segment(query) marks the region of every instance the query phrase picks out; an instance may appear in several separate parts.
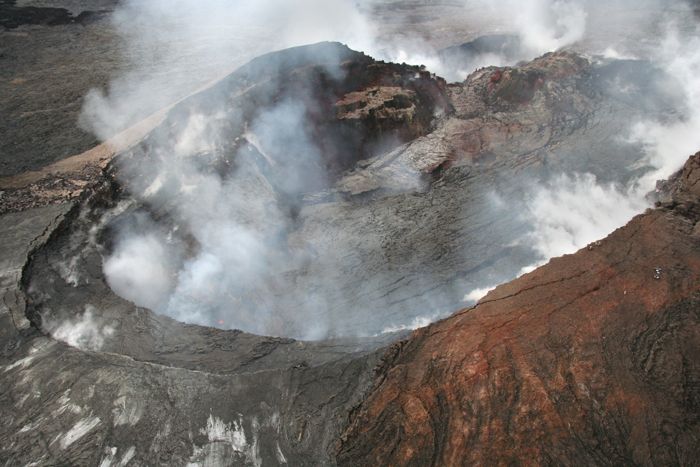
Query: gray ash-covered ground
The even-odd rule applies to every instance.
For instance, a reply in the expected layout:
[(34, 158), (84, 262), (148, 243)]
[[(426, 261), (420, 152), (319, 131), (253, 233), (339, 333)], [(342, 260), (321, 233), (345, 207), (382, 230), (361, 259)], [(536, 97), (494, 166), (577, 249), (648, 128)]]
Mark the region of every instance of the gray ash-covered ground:
[[(115, 37), (107, 17), (95, 17), (93, 21), (79, 21), (59, 2), (53, 3), (63, 20), (55, 22), (41, 15), (47, 7), (23, 6), (7, 1), (0, 6), (0, 15), (3, 19), (0, 28), (0, 112), (3, 116), (0, 120), (0, 176), (7, 176), (38, 168), (66, 157), (88, 150), (98, 143), (95, 136), (79, 127), (78, 120), (85, 94), (92, 88), (106, 86), (115, 72), (120, 69), (122, 61), (115, 52)], [(89, 7), (98, 6), (89, 1)]]

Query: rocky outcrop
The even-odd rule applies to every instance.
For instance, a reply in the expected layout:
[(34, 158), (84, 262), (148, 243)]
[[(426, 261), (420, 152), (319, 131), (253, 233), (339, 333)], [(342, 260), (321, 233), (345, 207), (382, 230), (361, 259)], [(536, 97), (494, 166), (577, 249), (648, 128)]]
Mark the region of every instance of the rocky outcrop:
[[(638, 156), (638, 149), (616, 140), (613, 135), (625, 132), (628, 119), (654, 112), (667, 113), (676, 101), (672, 90), (661, 86), (664, 74), (645, 62), (621, 61), (593, 63), (574, 53), (563, 51), (548, 54), (516, 67), (489, 67), (477, 70), (462, 82), (449, 84), (447, 90), (450, 103), (455, 110), (442, 118), (434, 131), (393, 151), (370, 160), (351, 171), (336, 185), (339, 192), (351, 195), (425, 189), (434, 172), (439, 177), (446, 168), (457, 167), (489, 171), (499, 166), (499, 176), (521, 170), (532, 171), (540, 175), (549, 171), (574, 172), (592, 172), (602, 180), (618, 182), (629, 176), (629, 168)], [(633, 89), (631, 95), (621, 91), (621, 85)]]
[[(303, 165), (305, 147), (296, 149), (272, 140), (273, 135), (257, 135), (249, 126), (269, 112), (284, 107), (279, 113), (298, 108), (311, 127), (308, 135), (323, 156), (319, 185), (308, 189), (318, 189), (337, 176), (363, 159), (429, 133), (433, 129), (435, 116), (451, 111), (445, 81), (418, 67), (381, 62), (336, 43), (324, 43), (309, 47), (300, 47), (259, 57), (210, 88), (133, 126), (107, 142), (81, 154), (36, 171), (0, 179), (0, 214), (64, 201), (78, 196), (85, 187), (99, 183), (103, 169), (114, 154), (122, 152), (131, 165), (154, 146), (175, 152), (174, 143), (165, 149), (162, 141), (184, 132), (192, 116), (220, 114), (218, 118), (228, 123), (216, 131), (224, 134), (217, 143), (217, 159), (209, 157), (208, 163), (221, 172), (231, 168), (231, 161), (240, 149), (248, 150), (255, 162), (264, 165), (268, 178), (282, 180), (288, 176), (288, 163)], [(262, 147), (284, 147), (276, 153), (261, 154)], [(145, 139), (143, 128), (152, 129), (158, 127)], [(149, 176), (149, 170), (136, 168), (141, 176)], [(320, 171), (312, 164), (299, 170)]]
[[(289, 178), (289, 164), (295, 164), (295, 170), (305, 172), (322, 171), (304, 191), (311, 192), (325, 188), (343, 172), (355, 166), (358, 161), (375, 155), (433, 131), (435, 117), (451, 111), (445, 81), (419, 67), (382, 62), (337, 43), (321, 43), (311, 46), (297, 47), (259, 57), (236, 71), (216, 85), (174, 107), (162, 125), (140, 144), (125, 154), (123, 159), (131, 165), (137, 165), (141, 156), (153, 157), (152, 147), (157, 146), (159, 150), (178, 152), (176, 135), (181, 135), (198, 115), (217, 116), (215, 123), (207, 122), (208, 137), (216, 147), (199, 150), (208, 163), (224, 174), (241, 164), (232, 163), (242, 151), (262, 168), (272, 185), (286, 195), (290, 193), (284, 182)], [(291, 127), (295, 134), (302, 134), (314, 144), (289, 144), (290, 137), (280, 137), (280, 132), (267, 129), (273, 123), (279, 127)], [(307, 161), (307, 152), (318, 151), (320, 161)]]
[(369, 397), (352, 413), (350, 425), (339, 448), (338, 460), (341, 465), (456, 465), (529, 463), (559, 465), (563, 464), (692, 465), (700, 453), (700, 366), (695, 358), (700, 352), (700, 153), (692, 156), (668, 189), (671, 197), (603, 240), (575, 254), (551, 260), (549, 264), (491, 292), (474, 307), (418, 331), (390, 349), (376, 374), (375, 387)]

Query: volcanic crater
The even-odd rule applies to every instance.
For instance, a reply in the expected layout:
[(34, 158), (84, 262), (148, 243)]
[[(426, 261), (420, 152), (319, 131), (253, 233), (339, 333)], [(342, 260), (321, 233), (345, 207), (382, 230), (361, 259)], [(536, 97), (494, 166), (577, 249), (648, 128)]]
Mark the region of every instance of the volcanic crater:
[[(449, 83), (422, 67), (379, 61), (340, 44), (324, 42), (262, 55), (210, 87), (174, 105), (153, 131), (83, 178), (79, 197), (70, 204), (37, 208), (54, 223), (39, 233), (21, 272), (21, 294), (12, 308), (12, 332), (3, 329), (5, 372), (14, 376), (0, 402), (17, 407), (10, 427), (0, 427), (1, 438), (13, 441), (0, 451), (8, 463), (52, 458), (59, 462), (95, 463), (114, 445), (148, 463), (411, 465), (511, 462), (524, 453), (537, 463), (691, 463), (698, 453), (698, 328), (698, 154), (679, 173), (649, 196), (657, 205), (611, 236), (495, 289), (478, 302), (483, 292), (541, 264), (542, 257), (526, 240), (533, 234), (527, 212), (533, 190), (561, 176), (589, 172), (602, 183), (624, 184), (647, 171), (642, 145), (619, 139), (631, 118), (679, 118), (673, 78), (646, 61), (591, 57), (568, 51), (553, 52), (515, 66), (478, 68), (461, 82)], [(9, 190), (4, 199), (51, 203), (51, 189), (37, 190), (47, 181)], [(455, 59), (487, 46), (516, 47), (511, 37), (496, 37), (442, 53)], [(77, 336), (67, 331), (65, 323), (90, 330)], [(70, 418), (45, 418), (49, 412)]]

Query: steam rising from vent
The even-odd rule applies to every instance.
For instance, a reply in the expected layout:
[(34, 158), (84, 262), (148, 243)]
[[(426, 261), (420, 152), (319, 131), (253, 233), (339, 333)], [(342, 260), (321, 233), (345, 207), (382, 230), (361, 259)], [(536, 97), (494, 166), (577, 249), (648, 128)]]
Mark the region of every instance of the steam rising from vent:
[[(207, 90), (205, 106), (176, 108), (169, 114), (169, 127), (133, 149), (129, 157), (120, 161), (121, 183), (146, 207), (116, 226), (113, 246), (103, 265), (108, 284), (119, 296), (184, 322), (240, 329), (257, 333), (320, 339), (336, 333), (330, 310), (340, 315), (336, 298), (349, 302), (334, 279), (321, 276), (313, 289), (282, 288), (315, 267), (317, 272), (330, 269), (353, 244), (339, 231), (328, 228), (324, 253), (319, 255), (312, 227), (308, 238), (299, 234), (298, 215), (306, 195), (320, 193), (331, 176), (324, 151), (313, 132), (315, 115), (320, 113), (310, 96), (315, 83), (305, 83), (294, 97), (257, 96), (275, 102), (249, 121), (218, 103), (237, 101), (216, 85)], [(106, 140), (151, 112), (170, 105), (263, 51), (322, 40), (340, 40), (379, 57), (427, 64), (432, 70), (460, 80), (477, 66), (508, 63), (585, 41), (592, 2), (571, 0), (487, 1), (465, 2), (499, 18), (513, 18), (512, 11), (521, 13), (504, 26), (519, 38), (517, 52), (506, 57), (497, 50), (475, 55), (466, 63), (445, 63), (429, 42), (419, 39), (392, 45), (379, 38), (378, 27), (370, 17), (372, 2), (362, 2), (362, 9), (350, 0), (305, 0), (295, 3), (278, 0), (229, 2), (224, 0), (134, 2), (125, 2), (113, 20), (135, 62), (131, 72), (114, 80), (107, 91), (93, 91), (86, 99), (81, 124)], [(624, 186), (600, 182), (593, 174), (556, 175), (530, 194), (522, 221), (530, 227), (527, 240), (541, 260), (574, 251), (602, 237), (645, 208), (652, 179), (668, 176), (700, 145), (698, 83), (700, 54), (697, 40), (686, 47), (671, 35), (661, 54), (651, 57), (667, 66), (684, 87), (690, 107), (678, 122), (632, 122), (629, 140), (648, 149), (648, 164)], [(417, 289), (414, 301), (426, 307), (426, 316), (392, 320), (377, 329), (390, 333), (423, 325), (441, 316), (431, 307), (434, 298), (420, 280), (405, 285), (401, 279), (377, 277), (393, 286)], [(55, 336), (97, 347), (110, 329), (93, 326), (91, 313), (86, 312), (81, 323), (71, 323), (75, 329), (97, 330), (75, 340), (65, 326), (57, 326)], [(458, 293), (466, 302), (480, 299), (497, 280), (488, 277), (487, 282)], [(342, 77), (347, 70), (326, 63), (323, 76)], [(359, 284), (353, 292), (380, 294), (374, 284)], [(688, 143), (666, 149), (681, 138)], [(164, 211), (169, 219), (154, 219)]]
[(535, 229), (529, 240), (535, 250), (545, 259), (575, 252), (582, 247), (603, 237), (625, 223), (635, 215), (643, 211), (647, 204), (639, 191), (632, 192), (624, 191), (613, 185), (599, 184), (595, 176), (590, 174), (572, 176), (560, 175), (551, 182), (536, 191), (532, 200), (529, 204), (529, 214)]
[(677, 121), (668, 122), (647, 120), (638, 122), (632, 127), (631, 140), (642, 143), (645, 147), (648, 155), (647, 163), (654, 169), (643, 178), (641, 182), (643, 187), (648, 190), (652, 189), (656, 181), (667, 177), (682, 166), (688, 155), (697, 151), (700, 146), (700, 37), (682, 34), (672, 26), (667, 35), (655, 53), (657, 62), (679, 83), (685, 104)]
[(214, 0), (191, 1), (187, 0), (124, 0), (116, 10), (111, 21), (124, 42), (127, 72), (111, 81), (107, 90), (93, 90), (87, 95), (80, 123), (86, 129), (92, 131), (103, 140), (107, 140), (151, 113), (166, 107), (229, 73), (247, 61), (268, 51), (327, 40), (341, 41), (358, 50), (369, 50), (374, 36), (373, 26), (351, 0), (301, 0), (293, 2), (282, 0), (242, 0), (238, 1)]
[(484, 26), (488, 32), (490, 27), (494, 27), (499, 33), (504, 32), (515, 35), (511, 43), (496, 43), (482, 49), (479, 48), (461, 60), (453, 61), (449, 55), (439, 54), (428, 42), (417, 39), (408, 40), (384, 47), (387, 58), (393, 61), (415, 64), (425, 64), (428, 68), (449, 80), (460, 81), (477, 68), (488, 66), (499, 66), (512, 65), (519, 61), (532, 59), (544, 53), (570, 46), (583, 38), (586, 31), (587, 14), (583, 2), (575, 0), (503, 0), (496, 2), (484, 0), (463, 0), (465, 10), (480, 13), (486, 22)]
[(571, 0), (531, 0), (524, 2), (506, 2), (512, 10), (521, 12), (516, 16), (515, 25), (524, 46), (528, 50), (536, 54), (558, 49), (572, 44), (582, 39), (585, 32), (587, 14), (582, 6)]
[[(141, 306), (147, 307), (186, 322), (224, 327), (239, 327), (253, 332), (280, 334), (293, 333), (305, 337), (321, 337), (325, 331), (321, 313), (313, 302), (290, 318), (275, 316), (267, 302), (274, 293), (274, 275), (285, 268), (299, 267), (301, 259), (289, 251), (285, 233), (291, 221), (286, 211), (305, 190), (322, 185), (325, 177), (319, 152), (307, 132), (307, 108), (303, 102), (285, 100), (263, 112), (252, 122), (244, 135), (246, 141), (230, 158), (237, 165), (225, 179), (209, 166), (211, 154), (220, 159), (221, 133), (228, 120), (221, 115), (205, 116), (199, 113), (191, 113), (178, 123), (183, 129), (176, 139), (148, 146), (146, 154), (136, 149), (134, 160), (124, 168), (124, 173), (132, 173), (134, 178), (125, 182), (136, 195), (152, 206), (167, 206), (176, 223), (169, 231), (164, 231), (145, 213), (137, 214), (136, 219), (120, 227), (112, 254), (104, 261), (104, 271), (109, 284), (115, 292)], [(288, 318), (298, 322), (314, 322), (302, 331), (289, 327)], [(180, 233), (186, 233), (196, 248), (186, 246)], [(249, 302), (250, 291), (257, 291), (255, 302)]]
[(332, 0), (303, 0), (292, 2), (281, 0), (243, 0), (235, 2), (212, 0), (193, 2), (186, 0), (155, 0), (146, 2), (127, 0), (120, 4), (112, 19), (113, 25), (120, 35), (125, 46), (126, 73), (112, 80), (106, 90), (96, 89), (87, 94), (80, 125), (105, 141), (155, 111), (163, 108), (232, 71), (237, 66), (265, 52), (322, 41), (338, 41), (380, 59), (425, 66), (448, 79), (460, 80), (479, 66), (512, 64), (519, 60), (531, 59), (542, 53), (570, 45), (581, 39), (586, 27), (586, 12), (577, 0), (537, 0), (492, 2), (483, 0), (464, 0), (464, 11), (475, 10), (497, 25), (505, 18), (515, 18), (499, 26), (517, 34), (523, 46), (515, 56), (503, 56), (502, 51), (488, 51), (471, 58), (468, 63), (445, 63), (429, 40), (418, 35), (395, 42), (382, 36), (382, 25), (373, 17), (374, 1)]
[(688, 156), (700, 149), (700, 39), (695, 31), (682, 33), (676, 23), (666, 23), (666, 35), (659, 47), (651, 51), (650, 59), (664, 70), (673, 78), (667, 85), (676, 87), (686, 105), (678, 111), (677, 118), (663, 121), (644, 120), (630, 122), (628, 142), (641, 144), (646, 156), (637, 168), (642, 174), (629, 180), (625, 186), (599, 184), (593, 174), (582, 174), (572, 178), (564, 175), (556, 178), (545, 187), (534, 192), (525, 217), (533, 225), (531, 237), (534, 241), (534, 247), (542, 259), (541, 263), (552, 257), (574, 252), (628, 222), (634, 215), (651, 206), (649, 194), (654, 191), (656, 182), (667, 178), (680, 169)]
[(161, 309), (166, 298), (170, 295), (173, 285), (172, 277), (174, 272), (171, 266), (171, 257), (164, 239), (158, 238), (157, 234), (150, 232), (142, 235), (127, 236), (118, 241), (116, 249), (104, 264), (104, 272), (109, 285), (117, 294), (142, 306), (156, 310)]
[(73, 319), (58, 322), (54, 321), (45, 321), (43, 324), (44, 328), (49, 331), (54, 338), (67, 344), (74, 347), (85, 350), (100, 350), (104, 344), (106, 339), (110, 338), (114, 333), (114, 328), (110, 325), (102, 323), (96, 315), (96, 311), (93, 306), (87, 305), (83, 314)]

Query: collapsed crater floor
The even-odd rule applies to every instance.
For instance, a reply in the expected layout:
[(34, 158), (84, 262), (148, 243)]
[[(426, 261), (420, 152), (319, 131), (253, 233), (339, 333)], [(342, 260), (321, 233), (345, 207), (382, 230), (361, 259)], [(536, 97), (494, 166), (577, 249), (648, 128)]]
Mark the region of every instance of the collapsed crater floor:
[[(379, 62), (334, 43), (287, 50), (257, 59), (212, 88), (179, 104), (146, 139), (114, 161), (90, 199), (77, 208), (70, 226), (36, 257), (27, 274), (35, 317), (57, 323), (90, 306), (106, 310), (105, 297), (116, 303), (113, 291), (133, 303), (183, 322), (281, 337), (313, 339), (378, 336), (412, 328), (446, 316), (479, 298), (472, 292), (490, 288), (538, 262), (527, 204), (535, 187), (564, 174), (576, 174), (590, 167), (601, 183), (623, 183), (640, 173), (630, 169), (644, 157), (640, 147), (617, 138), (631, 117), (671, 109), (675, 96), (657, 85), (665, 76), (645, 62), (619, 61), (595, 63), (571, 53), (549, 54), (517, 69), (482, 69), (462, 83), (449, 84), (420, 68)], [(108, 315), (121, 322), (133, 305), (124, 303)], [(637, 94), (615, 93), (613, 85), (622, 82)]]

